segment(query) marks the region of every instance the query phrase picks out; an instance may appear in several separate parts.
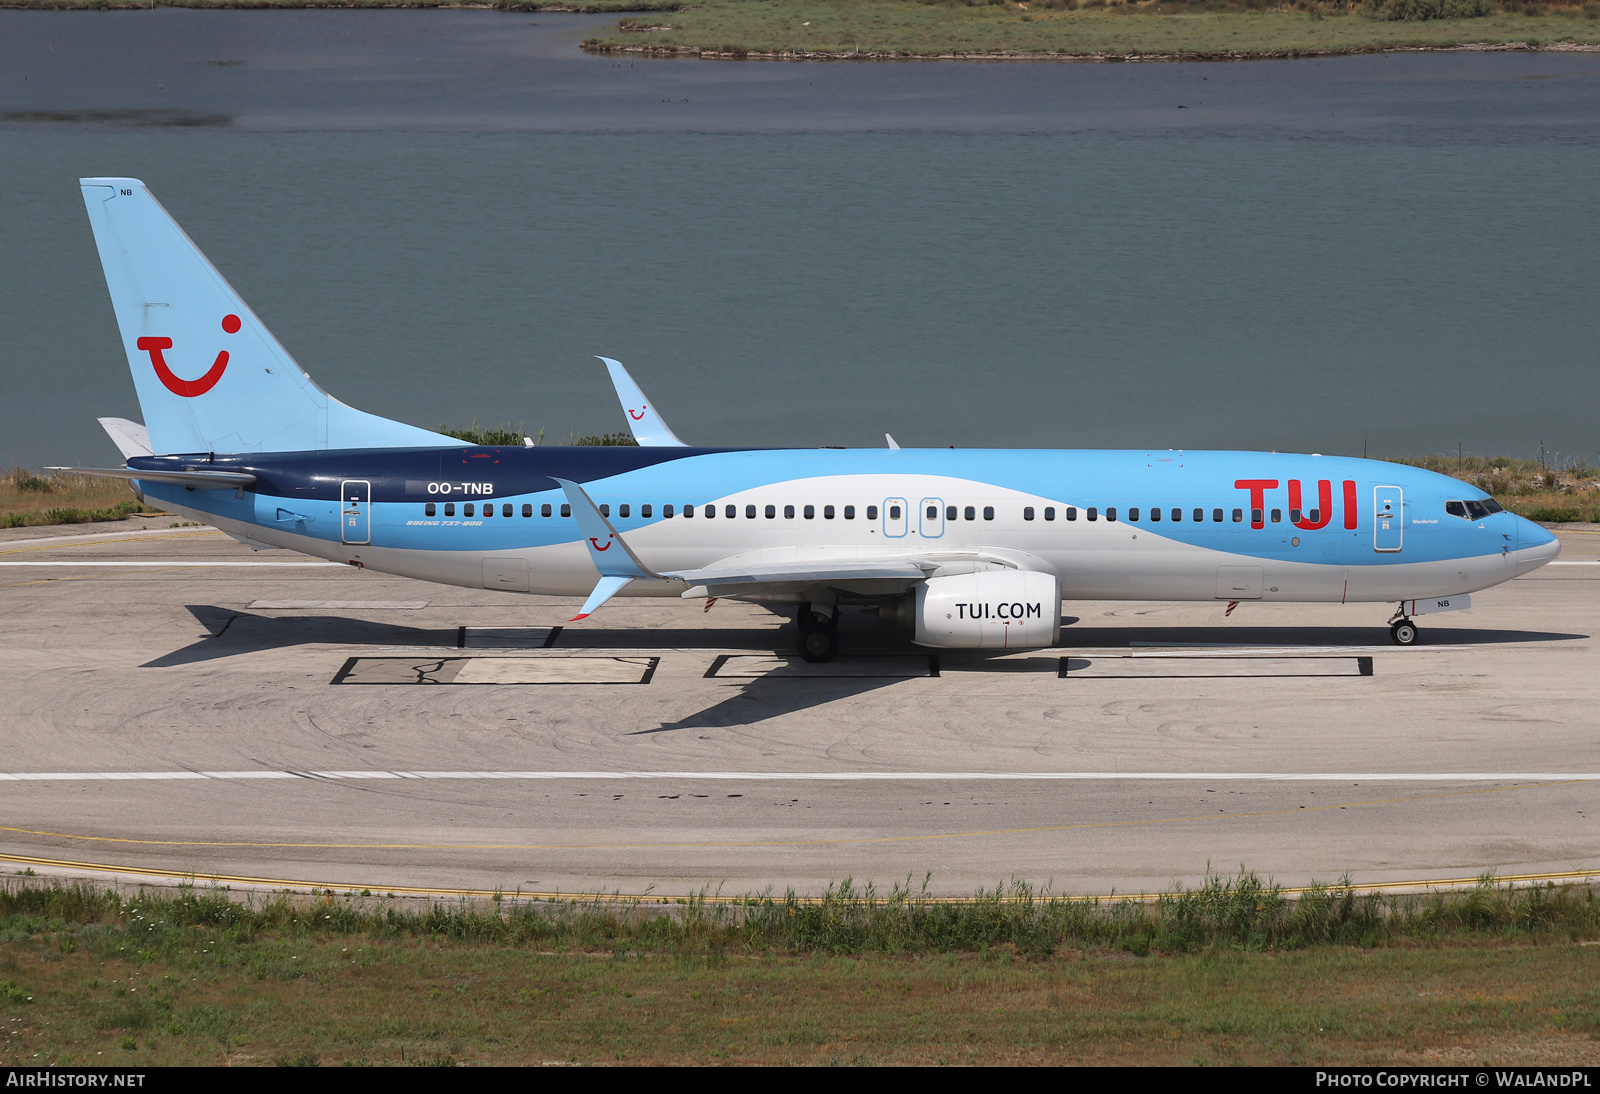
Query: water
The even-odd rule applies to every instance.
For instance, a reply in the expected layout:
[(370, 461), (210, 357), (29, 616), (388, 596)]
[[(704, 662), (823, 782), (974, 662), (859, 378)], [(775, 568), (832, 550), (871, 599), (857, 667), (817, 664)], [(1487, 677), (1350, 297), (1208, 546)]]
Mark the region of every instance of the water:
[(554, 438), (623, 427), (596, 353), (623, 359), (684, 439), (707, 444), (881, 445), (886, 430), (904, 445), (1229, 447), (1399, 454), (1444, 450), (1580, 455), (1600, 449), (1592, 387), (1599, 314), (1600, 56), (1439, 54), (1220, 65), (792, 64), (614, 60), (582, 56), (575, 43), (608, 19), (469, 11), (157, 11), (103, 13), (0, 11), (0, 460), (100, 464), (117, 456), (92, 419), (138, 414), (75, 178), (105, 173), (141, 176), (312, 375), (346, 402), (418, 424), (514, 422)]

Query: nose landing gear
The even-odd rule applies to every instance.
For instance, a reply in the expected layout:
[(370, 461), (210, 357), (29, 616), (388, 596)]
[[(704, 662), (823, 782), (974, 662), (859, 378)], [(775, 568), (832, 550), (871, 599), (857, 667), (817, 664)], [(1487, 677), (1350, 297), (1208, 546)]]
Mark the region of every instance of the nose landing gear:
[(1402, 616), (1391, 621), (1390, 627), (1391, 639), (1396, 645), (1409, 646), (1416, 643), (1419, 633), (1416, 624), (1410, 619)]

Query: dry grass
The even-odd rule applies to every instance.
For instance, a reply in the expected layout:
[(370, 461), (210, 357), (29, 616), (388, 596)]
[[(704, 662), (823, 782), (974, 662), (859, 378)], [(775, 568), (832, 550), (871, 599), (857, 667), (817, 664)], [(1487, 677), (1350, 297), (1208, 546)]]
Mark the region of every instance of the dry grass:
[(161, 510), (142, 505), (126, 480), (58, 472), (38, 472), (25, 468), (15, 467), (0, 475), (0, 527), (70, 524), (122, 520), (135, 513), (157, 513)]
[(1548, 458), (1544, 462), (1503, 457), (1441, 455), (1395, 458), (1394, 462), (1422, 467), (1459, 479), (1488, 493), (1509, 510), (1534, 520), (1552, 522), (1600, 522), (1600, 469), (1585, 462)]

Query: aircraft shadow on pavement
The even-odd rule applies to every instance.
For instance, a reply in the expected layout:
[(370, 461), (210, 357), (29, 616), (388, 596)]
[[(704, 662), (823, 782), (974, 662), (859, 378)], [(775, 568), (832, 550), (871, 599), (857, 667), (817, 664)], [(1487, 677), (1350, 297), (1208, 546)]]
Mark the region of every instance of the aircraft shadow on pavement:
[[(150, 668), (178, 667), (251, 652), (317, 644), (457, 649), (458, 627), (419, 627), (331, 615), (266, 616), (212, 605), (186, 606), (208, 635), (141, 665)], [(1060, 649), (1198, 645), (1328, 647), (1389, 645), (1387, 630), (1380, 627), (1235, 627), (1079, 627), (1079, 619), (1064, 618)], [(792, 623), (777, 627), (638, 629), (604, 628), (563, 630), (554, 646), (561, 649), (622, 649), (636, 651), (713, 649), (786, 654), (794, 649), (797, 636)], [(1588, 634), (1497, 628), (1427, 627), (1425, 623), (1417, 650), (1433, 645), (1485, 645), (1588, 640)], [(755, 697), (812, 691), (818, 697), (793, 709), (830, 701), (826, 693), (852, 694), (893, 684), (896, 679), (808, 676), (755, 679), (741, 686)], [(911, 644), (905, 634), (870, 617), (847, 619), (841, 627), (842, 658), (864, 655), (926, 655), (929, 651)], [(1017, 651), (993, 650), (940, 651), (947, 667), (972, 671), (1027, 671)]]
[(187, 605), (188, 610), (209, 633), (189, 645), (144, 663), (141, 667), (152, 668), (178, 667), (251, 652), (313, 644), (331, 644), (381, 646), (454, 647), (457, 641), (457, 628), (422, 628), (336, 616), (303, 615), (276, 617), (207, 605)]

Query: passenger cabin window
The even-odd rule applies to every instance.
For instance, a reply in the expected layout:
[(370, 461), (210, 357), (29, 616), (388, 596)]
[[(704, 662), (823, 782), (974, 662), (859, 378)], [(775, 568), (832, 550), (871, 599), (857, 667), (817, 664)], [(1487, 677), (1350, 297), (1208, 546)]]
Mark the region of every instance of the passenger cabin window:
[(628, 518), (630, 515), (630, 504), (624, 503), (619, 505), (618, 512), (620, 518)]
[(753, 504), (746, 505), (745, 515), (747, 519), (755, 519), (757, 516), (757, 507)]
[(1316, 524), (1320, 523), (1320, 510), (1315, 508), (1314, 508), (1309, 511), (1308, 515), (1309, 523)]
[(775, 519), (776, 515), (776, 507), (770, 504), (765, 507), (764, 514), (767, 519)]
[(665, 503), (662, 508), (662, 513), (663, 519), (672, 518), (675, 514), (675, 506), (671, 503)]
[(995, 512), (994, 507), (990, 506), (983, 509), (984, 520), (991, 521), (995, 519)]
[(814, 519), (815, 515), (815, 506), (809, 504), (804, 506), (803, 511), (804, 518), (808, 520)]
[(475, 516), (475, 507), (474, 503), (465, 503), (463, 507), (463, 515), (468, 517)]
[(1117, 520), (1117, 511), (1115, 507), (1107, 507), (1105, 511), (1105, 519), (1109, 522), (1113, 522)]
[(548, 518), (552, 516), (552, 507), (550, 503), (543, 503), (540, 508), (540, 515), (544, 518)]
[(562, 503), (559, 510), (561, 518), (571, 518), (571, 505), (568, 503)]
[(1098, 511), (1096, 507), (1088, 507), (1086, 511), (1086, 519), (1092, 522), (1098, 520)]
[(446, 502), (444, 509), (444, 515), (447, 517), (452, 517), (456, 515), (456, 508), (454, 502)]
[(1066, 521), (1077, 521), (1077, 508), (1075, 507), (1069, 506), (1064, 508), (1064, 516)]
[[(1237, 523), (1242, 522), (1243, 518), (1243, 509), (1235, 508), (1232, 512), (1232, 522)], [(1255, 512), (1259, 515), (1259, 511)]]
[(854, 520), (856, 515), (854, 505), (847, 505), (843, 507), (843, 517), (847, 520)]
[(1137, 522), (1140, 518), (1140, 509), (1137, 507), (1131, 507), (1128, 511), (1126, 517), (1127, 521)]
[(1279, 523), (1282, 519), (1282, 510), (1275, 508), (1271, 510), (1271, 521), (1274, 523)]
[(1212, 518), (1214, 522), (1221, 523), (1224, 519), (1224, 510), (1222, 509), (1218, 508), (1213, 510)]
[(897, 520), (901, 519), (902, 513), (901, 507), (897, 505), (890, 506), (888, 511), (889, 519), (893, 520)]
[(946, 506), (945, 519), (952, 522), (958, 518), (958, 511), (956, 506)]
[[(1025, 521), (1033, 521), (1035, 518), (1035, 511), (1033, 507), (1025, 507), (1023, 511), (1023, 517)], [(932, 514), (930, 510), (930, 517)]]
[(824, 520), (825, 519), (831, 520), (835, 518), (835, 507), (832, 505), (825, 505), (823, 511)]
[(795, 507), (792, 505), (786, 505), (784, 508), (784, 515), (785, 519), (793, 519), (795, 516)]
[(1296, 508), (1291, 508), (1289, 512), (1289, 518), (1291, 523), (1300, 523), (1302, 519), (1302, 513), (1300, 509)]
[(964, 510), (964, 516), (966, 520), (971, 521), (976, 520), (976, 512), (975, 507), (967, 506)]
[(525, 518), (531, 518), (533, 515), (533, 507), (531, 503), (524, 503), (521, 508), (521, 515)]
[(704, 508), (704, 516), (708, 519), (714, 519), (716, 515), (716, 509), (715, 505), (707, 504)]
[(1258, 525), (1263, 523), (1263, 510), (1258, 508), (1252, 508), (1251, 513), (1251, 521), (1252, 525)]
[(1043, 515), (1045, 521), (1054, 521), (1056, 518), (1056, 509), (1053, 507), (1045, 507)]
[(930, 520), (936, 520), (938, 517), (938, 507), (935, 505), (929, 505), (926, 510), (926, 517)]
[(483, 507), (483, 516), (491, 518), (495, 515), (495, 508), (493, 503), (485, 503)]
[[(425, 516), (430, 517), (434, 517), (436, 514), (436, 505), (432, 501), (425, 504)], [(1464, 509), (1460, 515), (1464, 515)], [(1460, 503), (1452, 503), (1456, 505)]]
[(729, 519), (734, 519), (737, 515), (737, 506), (730, 504), (725, 506), (724, 516)]
[(879, 511), (878, 507), (874, 505), (867, 507), (866, 518), (871, 521), (875, 521), (878, 519)]
[(1158, 507), (1152, 507), (1150, 511), (1150, 520), (1153, 522), (1159, 522), (1161, 519), (1161, 509)]
[[(1193, 510), (1192, 519), (1197, 523), (1205, 521), (1205, 511), (1201, 508), (1197, 508)], [(1220, 510), (1217, 519), (1221, 519)]]
[(651, 504), (645, 503), (640, 506), (640, 517), (647, 519), (652, 518), (653, 514), (653, 508)]
[(611, 513), (610, 507), (609, 503), (601, 503), (598, 507), (600, 514), (604, 517), (610, 518)]
[(1170, 515), (1170, 519), (1175, 522), (1181, 522), (1182, 518), (1182, 510), (1179, 508), (1172, 508)]
[(692, 518), (695, 514), (695, 507), (691, 504), (686, 504), (682, 506), (682, 515), (684, 519)]

